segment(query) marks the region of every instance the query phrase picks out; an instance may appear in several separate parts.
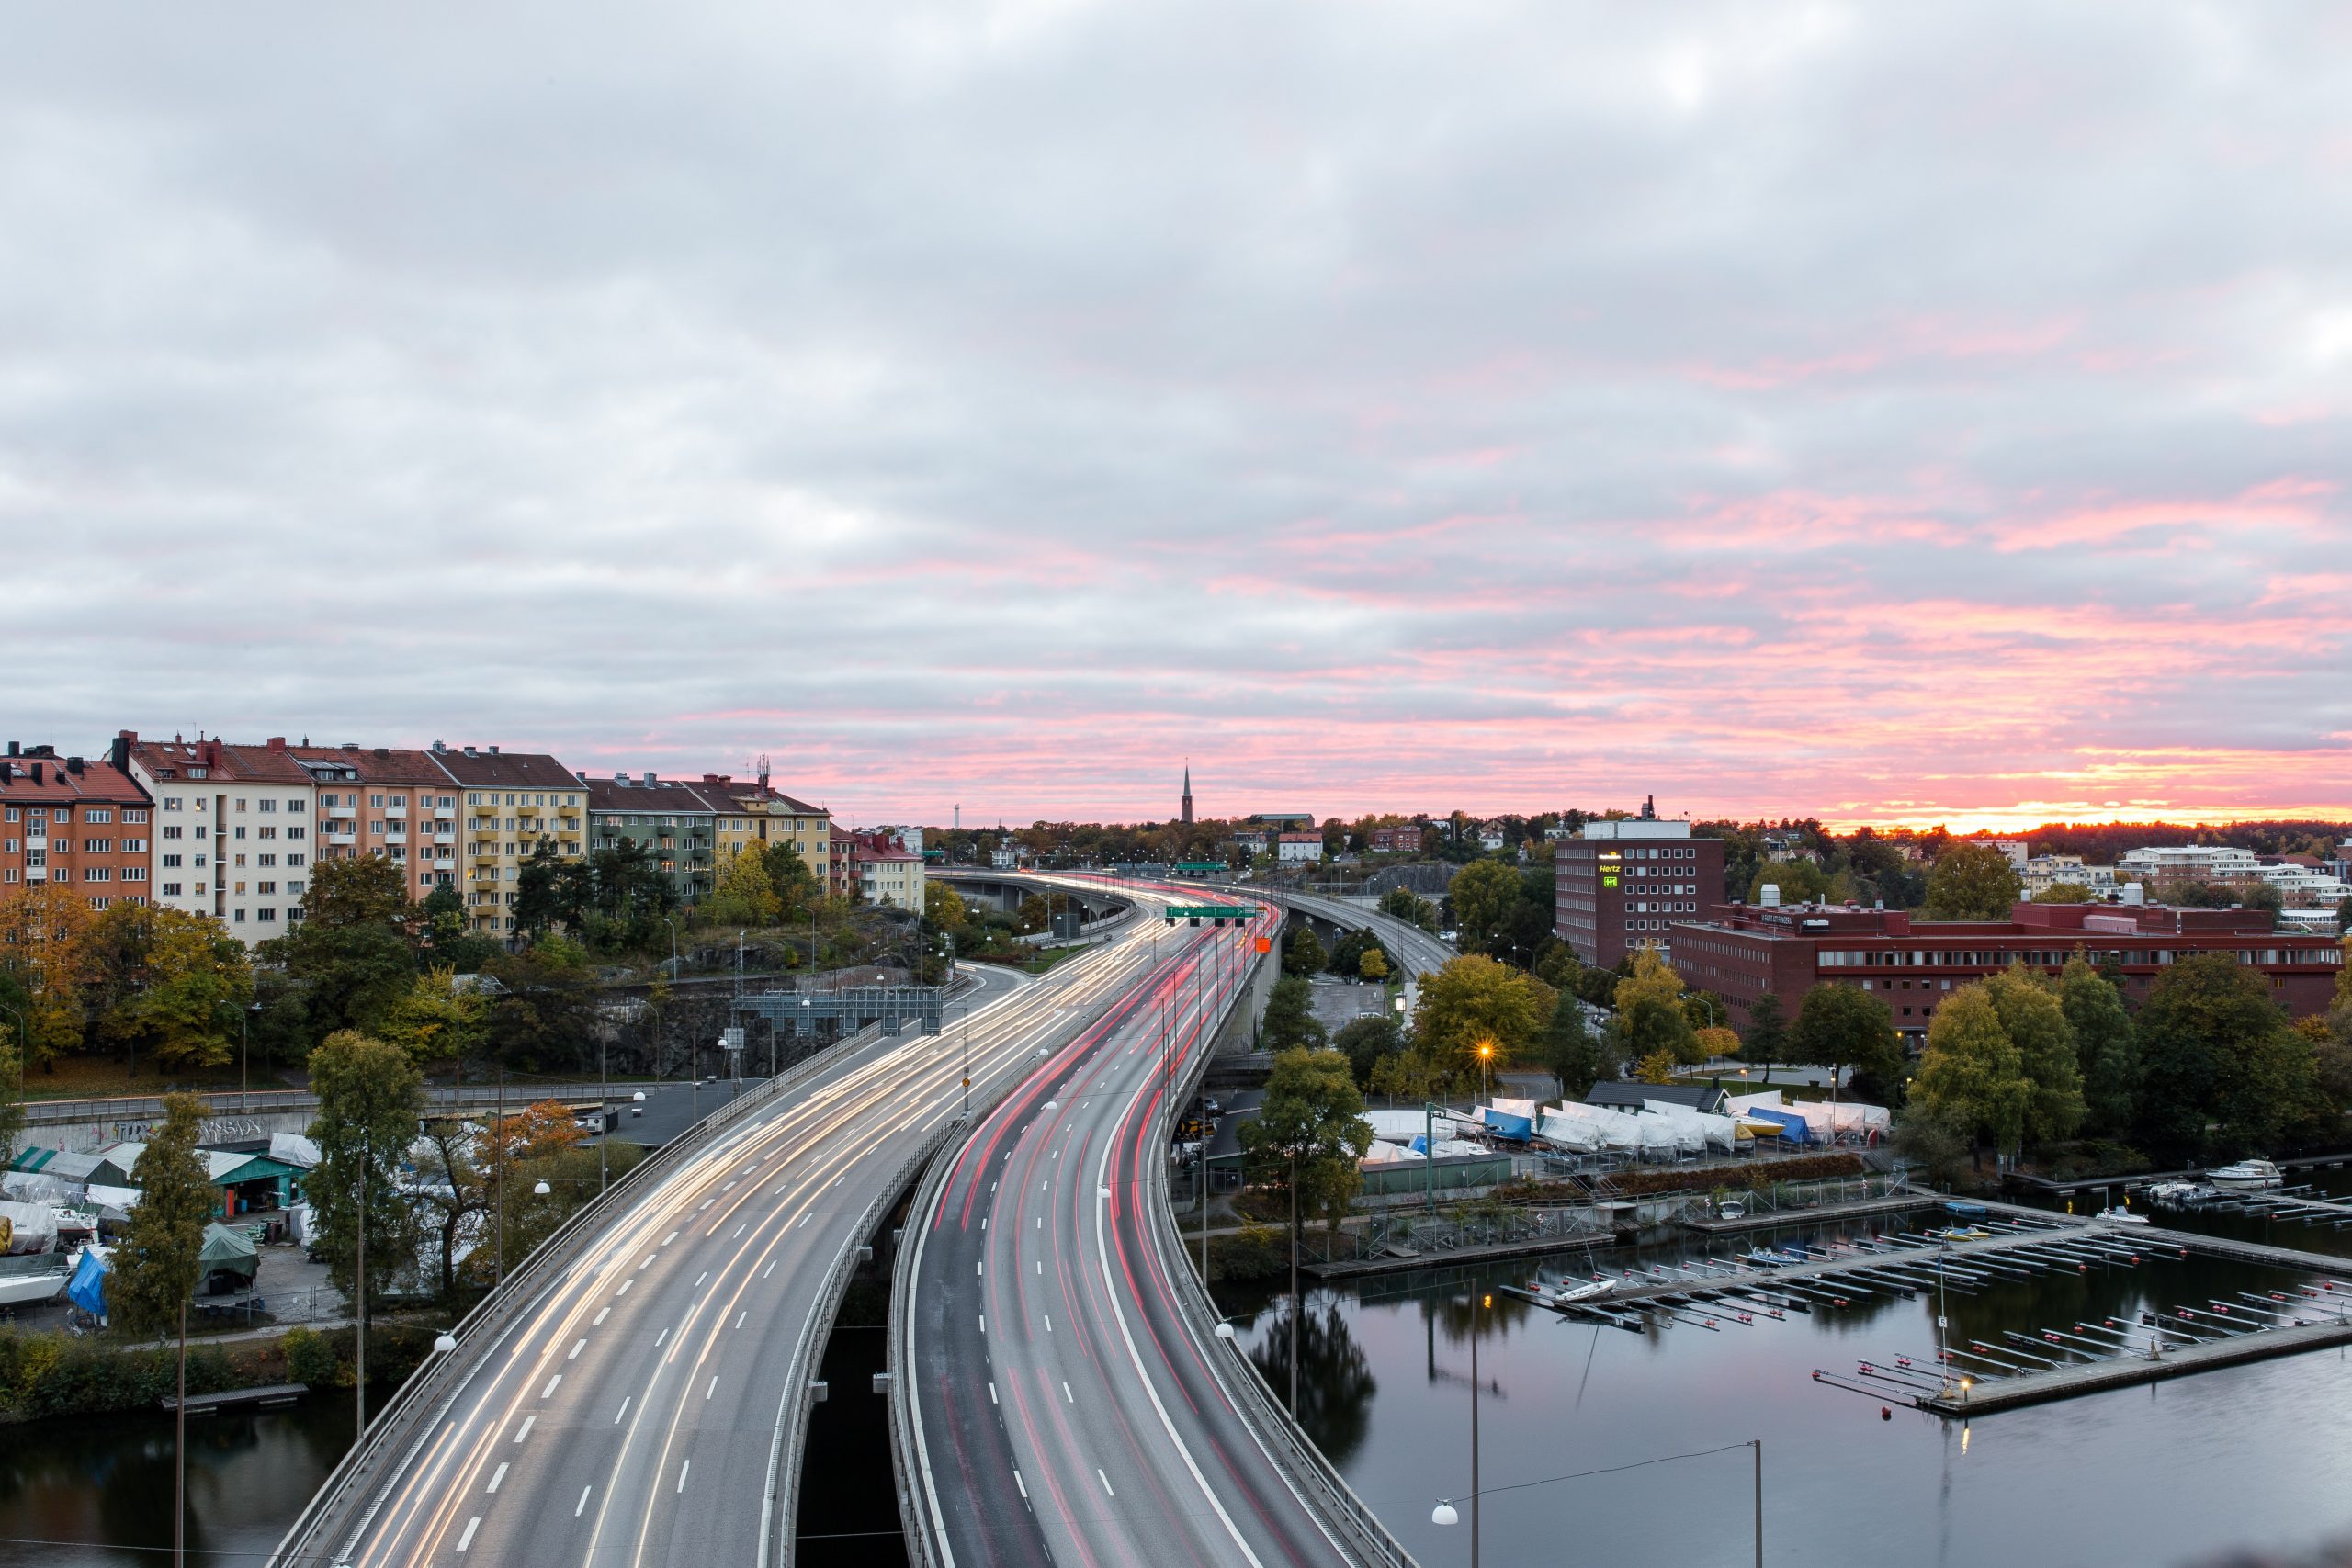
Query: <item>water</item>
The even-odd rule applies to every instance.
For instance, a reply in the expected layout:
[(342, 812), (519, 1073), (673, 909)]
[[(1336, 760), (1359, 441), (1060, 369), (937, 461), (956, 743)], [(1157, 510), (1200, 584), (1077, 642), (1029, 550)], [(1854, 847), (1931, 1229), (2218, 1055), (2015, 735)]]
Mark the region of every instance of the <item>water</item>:
[[(0, 1427), (0, 1568), (124, 1568), (170, 1562), (174, 1481), (174, 1423), (168, 1416), (155, 1413), (97, 1416)], [(189, 1418), (188, 1428), (189, 1554), (192, 1561), (230, 1565), (264, 1560), (350, 1443), (354, 1414), (348, 1393), (319, 1393), (288, 1409)]]
[[(1640, 1334), (1564, 1319), (1498, 1294), (1478, 1317), (1484, 1559), (1521, 1564), (1597, 1562), (1695, 1568), (1751, 1563), (1751, 1453), (1746, 1449), (1551, 1483), (1548, 1479), (1763, 1438), (1766, 1561), (1980, 1564), (2014, 1562), (2103, 1568), (2193, 1562), (2231, 1547), (2301, 1548), (2352, 1530), (2352, 1492), (2341, 1481), (2352, 1447), (2352, 1360), (2332, 1349), (1992, 1416), (1962, 1427), (1922, 1412), (1814, 1382), (1815, 1368), (1854, 1381), (1858, 1362), (1934, 1364), (1934, 1295), (1745, 1325), (1679, 1326)], [(1470, 1507), (1452, 1529), (1428, 1522), (1439, 1495), (1468, 1496), (1472, 1297), (1564, 1269), (1552, 1261), (1372, 1280), (1311, 1295), (1301, 1361), (1303, 1418), (1341, 1472), (1427, 1568), (1468, 1562)], [(1999, 1285), (1947, 1302), (1956, 1340), (2055, 1327), (2286, 1285), (2301, 1275), (2195, 1258)], [(1286, 1317), (1276, 1301), (1242, 1328), (1279, 1394), (1287, 1386)], [(1600, 1256), (1613, 1267), (1688, 1255), (1678, 1247)], [(2304, 1240), (2274, 1224), (2280, 1244)]]

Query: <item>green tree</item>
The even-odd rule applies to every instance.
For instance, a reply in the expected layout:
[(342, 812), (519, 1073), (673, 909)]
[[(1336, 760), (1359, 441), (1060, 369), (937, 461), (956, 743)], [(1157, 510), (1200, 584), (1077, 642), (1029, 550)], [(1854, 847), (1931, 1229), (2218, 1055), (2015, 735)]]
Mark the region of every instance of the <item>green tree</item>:
[(379, 852), (355, 858), (324, 860), (315, 863), (301, 903), (305, 928), (335, 928), (391, 925), (405, 930), (419, 914), (409, 899), (404, 870)]
[(1984, 982), (2006, 1032), (2018, 1052), (2031, 1090), (2024, 1114), (2023, 1139), (2037, 1145), (2071, 1137), (2083, 1120), (2085, 1110), (2075, 1039), (2053, 987), (2038, 973), (2020, 964)]
[(455, 975), (447, 969), (433, 969), (415, 976), (407, 993), (390, 1007), (381, 1028), (381, 1038), (397, 1046), (418, 1066), (443, 1061), (458, 1063), (480, 1046), (489, 1003), (481, 992), (470, 987), (458, 987)]
[(2087, 884), (2071, 881), (2059, 881), (2051, 884), (2032, 896), (2031, 901), (2038, 904), (2080, 904), (2093, 901), (2093, 891)]
[(1258, 1115), (1243, 1123), (1239, 1135), (1250, 1182), (1296, 1195), (1293, 1244), (1297, 1244), (1297, 1225), (1318, 1213), (1335, 1226), (1362, 1184), (1359, 1162), (1374, 1140), (1362, 1097), (1344, 1056), (1329, 1050), (1291, 1050), (1276, 1055)]
[(134, 1333), (153, 1336), (184, 1325), (184, 1309), (199, 1282), (200, 1260), (206, 1228), (220, 1208), (220, 1193), (209, 1182), (206, 1162), (198, 1148), (204, 1111), (201, 1101), (189, 1093), (164, 1096), (163, 1121), (153, 1129), (130, 1175), (141, 1197), (131, 1212), (114, 1258), (115, 1277), (107, 1288), (108, 1308)]
[(782, 907), (772, 887), (763, 855), (747, 846), (738, 849), (721, 866), (713, 890), (699, 911), (707, 921), (718, 926), (764, 928), (774, 924), (779, 917)]
[(2163, 970), (2135, 1021), (2142, 1075), (2138, 1141), (2161, 1160), (2198, 1157), (2211, 1141), (2231, 1152), (2269, 1146), (2286, 1126), (2310, 1114), (2318, 1104), (2317, 1063), (2311, 1043), (2289, 1028), (2259, 973), (2225, 952), (2191, 956)]
[(1523, 1059), (1539, 1029), (1551, 1014), (1553, 999), (1549, 990), (1532, 977), (1483, 955), (1466, 955), (1448, 961), (1439, 971), (1422, 977), (1413, 1025), (1416, 1047), (1453, 1081), (1462, 1081), (1477, 1073), (1479, 1045), (1492, 1043), (1495, 1066)]
[(1781, 1000), (1776, 992), (1766, 990), (1750, 1004), (1748, 1027), (1743, 1041), (1742, 1059), (1764, 1067), (1762, 1082), (1769, 1083), (1772, 1063), (1791, 1060), (1791, 1034)]
[(1437, 929), (1437, 911), (1435, 906), (1407, 888), (1398, 887), (1391, 889), (1382, 897), (1379, 907), (1383, 912), (1419, 927), (1433, 933)]
[(1382, 950), (1376, 944), (1364, 949), (1357, 964), (1358, 974), (1364, 980), (1377, 983), (1385, 979), (1389, 973), (1389, 965)]
[(232, 1062), (241, 1033), (242, 1013), (254, 998), (254, 974), (244, 946), (209, 918), (159, 906), (116, 904), (98, 917), (93, 933), (111, 933), (106, 943), (117, 964), (128, 963), (127, 987), (107, 1012), (106, 1032), (142, 1051), (164, 1072), (177, 1072), (216, 1066)]
[(1817, 902), (1831, 898), (1836, 891), (1835, 878), (1824, 868), (1810, 859), (1800, 859), (1765, 863), (1757, 870), (1747, 890), (1747, 902), (1761, 903), (1765, 886), (1777, 886), (1782, 904)]
[[(421, 1075), (401, 1048), (350, 1030), (334, 1033), (310, 1055), (310, 1069), (319, 1108), (309, 1133), (322, 1156), (305, 1185), (317, 1227), (311, 1248), (325, 1259), (335, 1286), (363, 1310), (414, 1270), (420, 1237), (418, 1213), (397, 1183), (396, 1175), (419, 1131), (423, 1101)], [(363, 1232), (369, 1259), (368, 1303), (360, 1303), (356, 1286), (356, 1261)]]
[(1930, 920), (1988, 920), (2005, 919), (2022, 892), (2022, 883), (2008, 857), (1987, 842), (1957, 840), (1951, 840), (1935, 861), (1928, 874), (1925, 915)]
[(926, 882), (924, 897), (926, 917), (934, 927), (943, 931), (954, 931), (965, 926), (967, 916), (965, 901), (952, 886), (942, 880), (931, 880)]
[(2118, 988), (2077, 953), (2065, 964), (2060, 981), (2060, 1003), (2074, 1034), (2088, 1125), (2100, 1133), (2119, 1135), (2130, 1130), (2134, 1118), (2139, 1073), (2133, 1026)]
[(2026, 1075), (2023, 1058), (2004, 1025), (1991, 992), (1984, 984), (1972, 984), (1954, 993), (1939, 1007), (1929, 1026), (1928, 1044), (1910, 1095), (1915, 1114), (1963, 1134), (1974, 1147), (1990, 1141), (1997, 1154), (2015, 1150), (2022, 1137), (2034, 1087)]
[(1359, 1016), (1341, 1027), (1332, 1041), (1332, 1047), (1347, 1059), (1357, 1084), (1369, 1087), (1381, 1062), (1402, 1053), (1403, 1032), (1394, 1016), (1385, 1011)]
[[(824, 895), (817, 875), (810, 870), (807, 858), (787, 842), (779, 841), (769, 846), (763, 856), (771, 889), (779, 901), (782, 920), (805, 922), (811, 909)], [(927, 884), (927, 888), (944, 885)]]
[(532, 853), (517, 870), (514, 917), (516, 932), (527, 938), (545, 934), (577, 920), (580, 904), (577, 883), (568, 874), (572, 867), (557, 854), (553, 841), (544, 838), (538, 840)]
[(1310, 986), (1306, 980), (1291, 975), (1277, 981), (1272, 988), (1261, 1025), (1261, 1048), (1275, 1053), (1303, 1047), (1322, 1047), (1329, 1040), (1324, 1025), (1312, 1015)]
[(1804, 996), (1792, 1032), (1792, 1059), (1838, 1072), (1852, 1067), (1857, 1093), (1866, 1078), (1873, 1090), (1895, 1099), (1901, 1085), (1903, 1055), (1887, 1005), (1854, 986), (1827, 982), (1815, 985)]
[(1286, 975), (1300, 976), (1311, 976), (1323, 970), (1327, 963), (1327, 952), (1310, 926), (1302, 924), (1290, 936), (1283, 949), (1282, 966)]
[(1613, 998), (1616, 1015), (1611, 1023), (1611, 1043), (1622, 1058), (1641, 1062), (1663, 1051), (1678, 1063), (1694, 1064), (1706, 1059), (1684, 1004), (1683, 985), (1679, 976), (1650, 949), (1641, 949), (1633, 957), (1633, 973), (1616, 982)]
[(1521, 878), (1515, 868), (1497, 860), (1480, 860), (1464, 866), (1447, 887), (1447, 897), (1453, 908), (1460, 945), (1464, 953), (1491, 953), (1498, 931), (1521, 897)]
[(1597, 1082), (1615, 1080), (1618, 1068), (1589, 1028), (1581, 999), (1571, 990), (1561, 990), (1556, 996), (1550, 1018), (1536, 1043), (1541, 1064), (1555, 1077), (1566, 1099), (1581, 1099)]

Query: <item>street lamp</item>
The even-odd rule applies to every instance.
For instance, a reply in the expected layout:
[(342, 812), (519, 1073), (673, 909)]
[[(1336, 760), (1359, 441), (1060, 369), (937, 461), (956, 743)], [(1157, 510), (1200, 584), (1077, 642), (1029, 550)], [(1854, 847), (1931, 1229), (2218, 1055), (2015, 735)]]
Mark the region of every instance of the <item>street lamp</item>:
[(1482, 1069), (1482, 1086), (1487, 1098), (1491, 1099), (1491, 1079), (1490, 1066), (1494, 1049), (1492, 1041), (1482, 1041), (1478, 1048)]

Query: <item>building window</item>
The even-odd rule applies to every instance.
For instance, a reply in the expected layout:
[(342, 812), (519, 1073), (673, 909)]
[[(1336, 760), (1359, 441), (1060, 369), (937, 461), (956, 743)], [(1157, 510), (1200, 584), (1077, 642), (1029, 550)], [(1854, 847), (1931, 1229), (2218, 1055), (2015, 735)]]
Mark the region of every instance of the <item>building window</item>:
[(258, 810), (263, 813), (275, 813), (277, 806), (276, 800), (271, 798), (263, 798), (258, 801)]
[(232, 911), (232, 923), (244, 923), (246, 919), (246, 911), (240, 907)]
[[(168, 882), (161, 885), (161, 894), (167, 897), (179, 897), (182, 893), (182, 884), (175, 882)], [(11, 875), (12, 880), (14, 874), (12, 871)]]

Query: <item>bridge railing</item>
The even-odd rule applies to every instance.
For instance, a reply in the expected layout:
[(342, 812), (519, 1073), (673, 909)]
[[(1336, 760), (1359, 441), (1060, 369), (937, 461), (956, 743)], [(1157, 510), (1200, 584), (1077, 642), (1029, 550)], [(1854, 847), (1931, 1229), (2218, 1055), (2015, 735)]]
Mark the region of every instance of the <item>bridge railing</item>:
[(868, 1030), (836, 1043), (712, 1111), (618, 1179), (542, 1242), (502, 1284), (491, 1291), (451, 1331), (458, 1348), (428, 1358), (387, 1401), (293, 1523), (269, 1560), (272, 1568), (310, 1568), (316, 1563), (341, 1561), (336, 1539), (363, 1526), (371, 1490), (390, 1471), (406, 1462), (502, 1331), (557, 1284), (585, 1249), (588, 1238), (616, 1214), (644, 1200), (727, 1130), (823, 1070), (837, 1053), (879, 1038), (878, 1030)]

